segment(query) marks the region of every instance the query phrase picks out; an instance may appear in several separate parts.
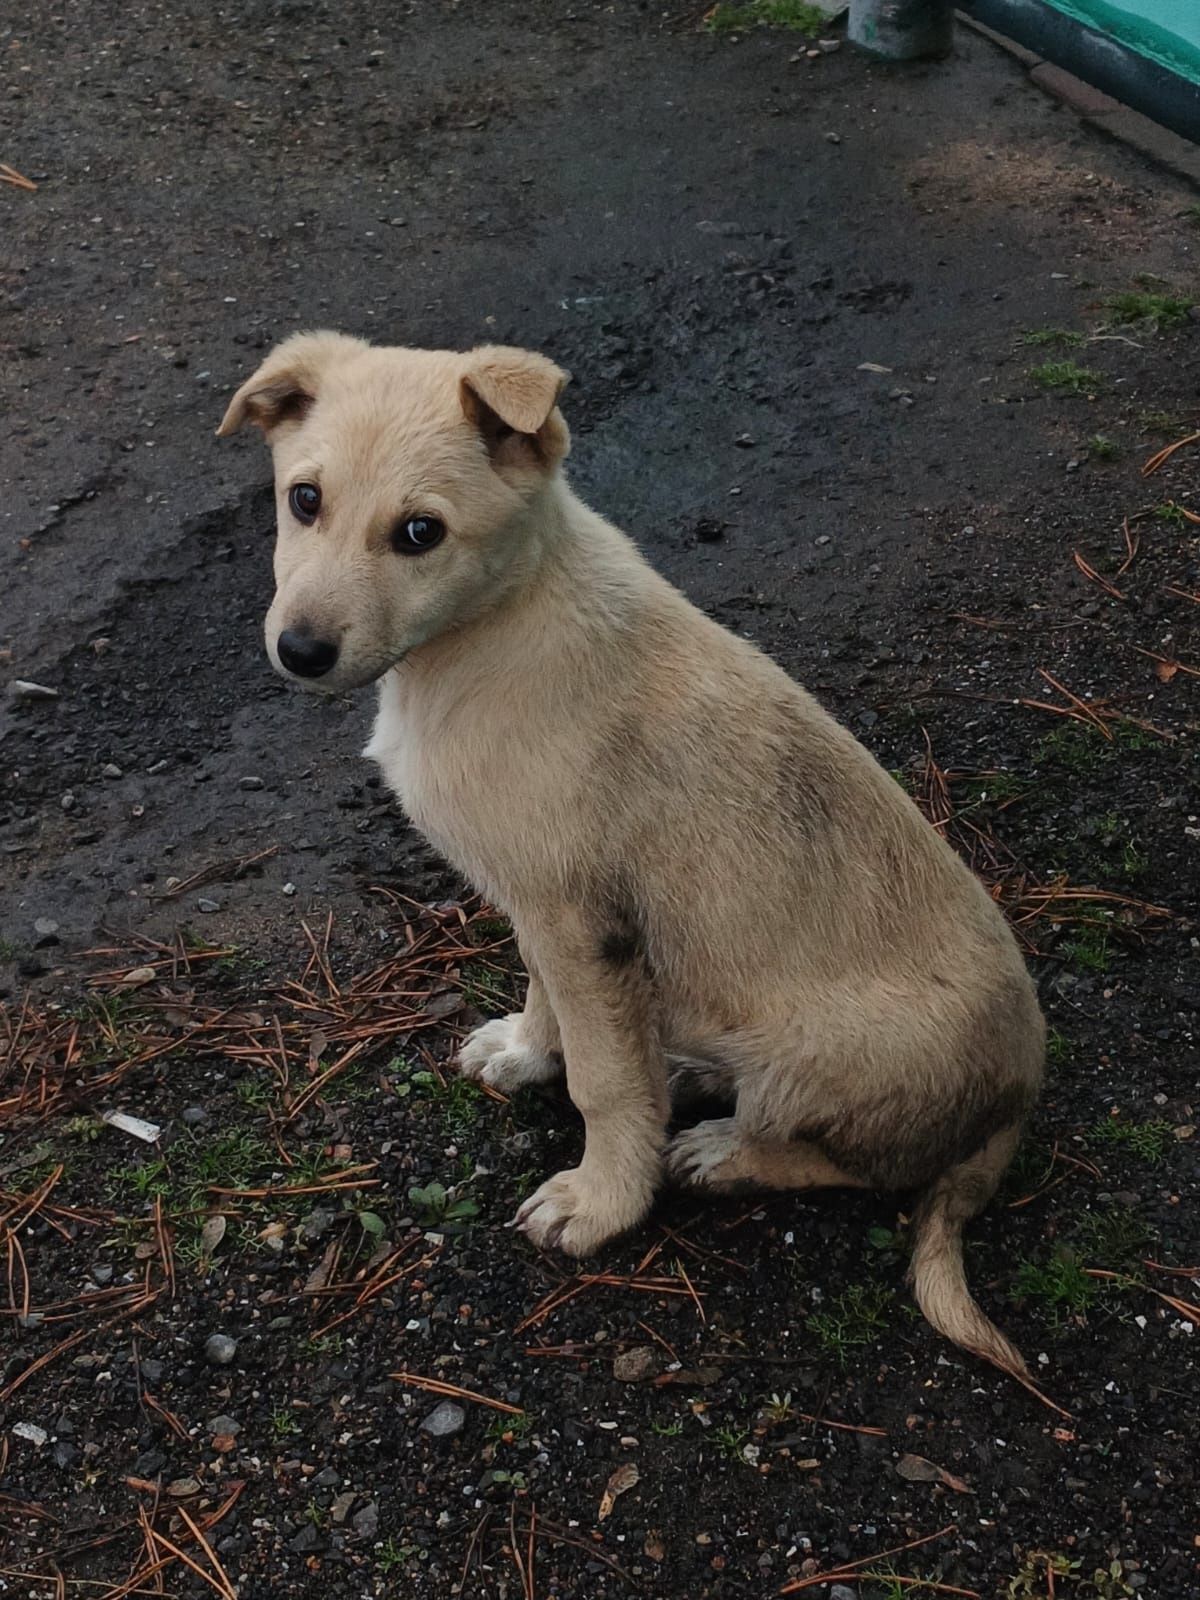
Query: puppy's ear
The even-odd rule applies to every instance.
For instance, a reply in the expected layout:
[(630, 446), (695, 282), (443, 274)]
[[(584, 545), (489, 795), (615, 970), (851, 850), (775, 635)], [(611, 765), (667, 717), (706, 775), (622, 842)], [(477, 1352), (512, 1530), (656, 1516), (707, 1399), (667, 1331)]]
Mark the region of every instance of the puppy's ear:
[(507, 346), (483, 346), (470, 352), (460, 383), (460, 398), (465, 415), (478, 429), (496, 465), (538, 465), (551, 468), (567, 454), (570, 442), (568, 427), (557, 409), (558, 399), (570, 375), (541, 354)]
[(300, 419), (316, 397), (322, 377), (334, 363), (367, 347), (365, 341), (332, 332), (315, 332), (294, 335), (277, 346), (258, 369), (235, 393), (217, 430), (218, 436), (230, 435), (246, 421), (254, 423), (268, 436), (283, 423)]

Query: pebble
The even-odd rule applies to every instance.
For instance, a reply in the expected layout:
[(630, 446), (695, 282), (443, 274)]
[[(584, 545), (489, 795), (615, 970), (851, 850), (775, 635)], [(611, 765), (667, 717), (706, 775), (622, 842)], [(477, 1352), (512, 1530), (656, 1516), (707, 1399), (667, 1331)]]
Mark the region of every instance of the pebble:
[(345, 1523), (357, 1495), (356, 1491), (351, 1490), (338, 1495), (331, 1504), (331, 1517), (334, 1524), (340, 1526)]
[(72, 792), (68, 791), (63, 793), (60, 799), (60, 807), (65, 812), (69, 812), (73, 810), (76, 804), (76, 797)]
[(857, 1600), (856, 1592), (846, 1585), (839, 1584), (833, 1586), (830, 1591), (830, 1600)]
[(213, 1365), (229, 1365), (234, 1359), (237, 1352), (237, 1342), (226, 1334), (214, 1333), (206, 1341), (204, 1351), (206, 1359)]
[(113, 780), (120, 779), (123, 775), (122, 769), (115, 763), (109, 762), (104, 765), (101, 770), (103, 778)]
[(199, 897), (196, 902), (196, 909), (202, 913), (214, 913), (219, 912), (221, 908), (219, 902), (207, 897)]
[(294, 1552), (303, 1554), (316, 1552), (324, 1547), (324, 1542), (321, 1532), (315, 1525), (308, 1523), (289, 1541), (289, 1546)]
[(35, 944), (39, 947), (58, 943), (59, 923), (54, 919), (47, 917), (38, 917), (34, 923)]
[(183, 1110), (181, 1117), (185, 1125), (192, 1126), (197, 1126), (208, 1120), (208, 1112), (201, 1106), (191, 1106)]
[(257, 791), (261, 790), (265, 787), (264, 782), (261, 778), (255, 775), (249, 775), (242, 777), (239, 781), (239, 789), (246, 791)]
[(379, 1508), (377, 1503), (373, 1501), (353, 1516), (352, 1523), (355, 1531), (361, 1538), (373, 1538), (378, 1531), (379, 1519)]
[(90, 1274), (94, 1282), (98, 1285), (103, 1286), (109, 1283), (112, 1279), (114, 1270), (112, 1264), (96, 1264), (90, 1270)]
[(615, 1380), (628, 1383), (639, 1382), (657, 1373), (661, 1365), (659, 1354), (652, 1346), (640, 1346), (620, 1353), (614, 1358), (612, 1372)]
[(208, 1422), (208, 1429), (211, 1435), (220, 1436), (236, 1437), (241, 1431), (241, 1425), (232, 1417), (223, 1414), (215, 1417)]
[(53, 1458), (56, 1465), (61, 1469), (66, 1470), (72, 1467), (81, 1459), (80, 1452), (77, 1447), (64, 1441), (58, 1441), (53, 1448)]
[(11, 1431), (14, 1436), (27, 1440), (39, 1448), (45, 1445), (49, 1436), (46, 1430), (32, 1423), (22, 1421), (14, 1424)]
[(324, 1488), (335, 1487), (340, 1481), (341, 1476), (337, 1469), (328, 1465), (315, 1475), (313, 1481), (316, 1486)]
[(451, 1401), (447, 1400), (438, 1405), (421, 1423), (421, 1430), (431, 1436), (437, 1438), (453, 1436), (460, 1432), (465, 1425), (466, 1415), (463, 1408)]
[(170, 1496), (176, 1498), (186, 1498), (198, 1494), (201, 1488), (200, 1482), (193, 1477), (184, 1477), (173, 1481), (166, 1487), (166, 1493)]
[(286, 896), (290, 897), (296, 895), (296, 886), (294, 882), (288, 881), (282, 887), (282, 893)]

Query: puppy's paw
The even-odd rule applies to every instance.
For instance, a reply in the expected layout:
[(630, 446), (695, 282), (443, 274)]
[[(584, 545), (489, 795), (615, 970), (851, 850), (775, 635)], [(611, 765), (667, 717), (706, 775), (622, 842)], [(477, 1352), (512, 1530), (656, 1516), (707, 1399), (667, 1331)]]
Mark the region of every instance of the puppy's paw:
[(708, 1120), (680, 1133), (668, 1144), (665, 1154), (666, 1170), (675, 1181), (686, 1186), (703, 1188), (712, 1191), (730, 1191), (745, 1181), (738, 1158), (742, 1141), (742, 1135), (734, 1118)]
[(557, 1248), (572, 1256), (590, 1255), (607, 1241), (635, 1226), (648, 1211), (652, 1198), (649, 1193), (641, 1197), (603, 1186), (588, 1178), (581, 1167), (565, 1170), (547, 1180), (518, 1210), (513, 1224), (527, 1235), (538, 1248), (549, 1249)]
[(562, 1069), (558, 1057), (530, 1048), (522, 1038), (522, 1015), (518, 1013), (485, 1023), (470, 1034), (462, 1046), (459, 1056), (459, 1069), (463, 1076), (485, 1083), (505, 1094), (510, 1094), (523, 1087), (548, 1082), (558, 1076)]

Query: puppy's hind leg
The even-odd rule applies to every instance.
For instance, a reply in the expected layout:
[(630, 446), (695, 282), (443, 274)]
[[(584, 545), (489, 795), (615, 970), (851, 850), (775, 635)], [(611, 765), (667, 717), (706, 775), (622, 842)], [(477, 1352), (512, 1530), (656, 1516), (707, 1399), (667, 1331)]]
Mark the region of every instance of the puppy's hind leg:
[(523, 1011), (484, 1023), (467, 1037), (460, 1051), (459, 1066), (463, 1076), (483, 1082), (505, 1094), (510, 1094), (523, 1087), (549, 1082), (563, 1073), (559, 1027), (544, 986), (532, 967)]
[(735, 1118), (709, 1120), (677, 1135), (669, 1144), (665, 1156), (668, 1171), (679, 1183), (716, 1192), (727, 1192), (746, 1186), (779, 1189), (805, 1189), (829, 1187), (866, 1187), (863, 1181), (838, 1167), (814, 1144), (806, 1140), (774, 1141), (749, 1134)]

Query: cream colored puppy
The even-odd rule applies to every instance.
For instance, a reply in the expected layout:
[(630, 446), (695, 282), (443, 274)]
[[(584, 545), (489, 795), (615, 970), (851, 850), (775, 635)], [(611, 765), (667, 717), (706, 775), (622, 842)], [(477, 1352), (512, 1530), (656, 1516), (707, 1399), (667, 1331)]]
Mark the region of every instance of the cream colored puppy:
[[(961, 1227), (993, 1193), (1040, 1085), (1043, 1021), (1015, 940), (979, 883), (864, 748), (756, 648), (710, 621), (646, 564), (629, 539), (576, 499), (559, 469), (570, 439), (557, 405), (566, 375), (539, 354), (493, 346), (465, 354), (373, 347), (350, 337), (320, 333), (289, 338), (234, 395), (219, 432), (255, 421), (273, 446), (278, 503), (277, 590), (265, 627), (271, 661), (301, 683), (342, 692), (378, 680), (379, 712), (369, 751), (424, 834), (513, 921), (530, 982), (523, 1012), (480, 1027), (462, 1049), (462, 1071), (508, 1091), (561, 1071), (587, 1130), (581, 1165), (550, 1178), (519, 1210), (517, 1222), (536, 1243), (584, 1256), (645, 1218), (665, 1171), (704, 1189), (843, 1185), (920, 1190), (912, 1270), (917, 1298), (930, 1322), (950, 1338), (1014, 1372), (1022, 1359), (971, 1300), (962, 1270)], [(728, 1091), (734, 1110), (667, 1141), (669, 1061), (682, 1060)]]

